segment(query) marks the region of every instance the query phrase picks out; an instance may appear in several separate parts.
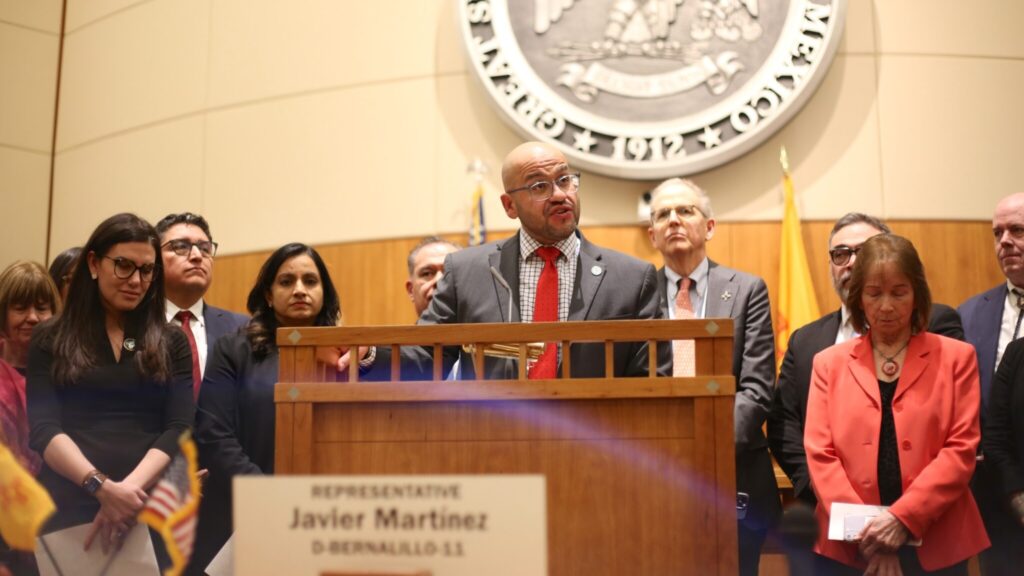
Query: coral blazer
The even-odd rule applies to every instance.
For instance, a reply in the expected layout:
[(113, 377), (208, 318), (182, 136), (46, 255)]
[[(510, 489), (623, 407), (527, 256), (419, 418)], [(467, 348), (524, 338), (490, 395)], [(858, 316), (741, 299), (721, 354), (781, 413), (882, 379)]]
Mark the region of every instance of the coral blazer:
[[(989, 546), (989, 540), (968, 485), (974, 471), (976, 450), (980, 440), (979, 410), (980, 398), (979, 378), (975, 351), (969, 344), (930, 333), (918, 333), (911, 338), (893, 401), (893, 410), (902, 476), (903, 494), (889, 509), (922, 544), (917, 553), (922, 567), (930, 571), (946, 567), (969, 558)], [(816, 511), (820, 530), (815, 552), (852, 566), (866, 567), (854, 544), (827, 540), (828, 513), (832, 502), (880, 504), (877, 471), (881, 418), (881, 403), (871, 344), (867, 335), (821, 351), (814, 359), (804, 439), (812, 485), (819, 501)]]

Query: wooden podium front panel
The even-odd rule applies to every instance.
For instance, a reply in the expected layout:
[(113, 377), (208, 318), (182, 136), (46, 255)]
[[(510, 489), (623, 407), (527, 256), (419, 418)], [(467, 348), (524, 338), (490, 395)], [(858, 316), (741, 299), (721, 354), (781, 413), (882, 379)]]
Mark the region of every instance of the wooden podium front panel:
[(296, 420), (309, 418), (309, 425), (295, 427), (311, 437), (311, 453), (296, 457), (309, 462), (308, 474), (542, 474), (547, 478), (549, 562), (550, 575), (602, 575), (735, 574), (735, 496), (731, 445), (723, 454), (715, 444), (715, 407), (732, 406), (732, 398), (678, 398), (649, 399), (492, 401), (411, 403), (295, 403)]

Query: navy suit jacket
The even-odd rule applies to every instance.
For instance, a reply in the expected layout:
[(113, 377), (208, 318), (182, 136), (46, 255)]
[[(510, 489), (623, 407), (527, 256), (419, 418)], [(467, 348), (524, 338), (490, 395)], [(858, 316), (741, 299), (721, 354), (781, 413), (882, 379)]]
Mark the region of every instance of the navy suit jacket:
[(247, 316), (209, 305), (204, 303), (204, 320), (206, 328), (207, 344), (208, 351), (212, 351), (217, 340), (224, 336), (227, 336), (235, 333), (247, 324), (250, 318)]
[(985, 418), (990, 397), (994, 372), (1004, 305), (1008, 293), (1007, 284), (1003, 283), (969, 299), (958, 308), (963, 324), (966, 340), (975, 347), (980, 378), (982, 404), (981, 409), (982, 421)]

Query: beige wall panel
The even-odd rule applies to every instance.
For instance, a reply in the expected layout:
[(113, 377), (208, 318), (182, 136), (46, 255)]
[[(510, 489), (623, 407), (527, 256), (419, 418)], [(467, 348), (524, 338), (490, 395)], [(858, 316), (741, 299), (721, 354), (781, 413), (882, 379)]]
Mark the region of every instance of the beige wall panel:
[[(1023, 58), (1024, 54), (1024, 42), (1021, 38), (1020, 26), (1024, 19), (1024, 2), (1017, 0), (875, 0), (874, 5), (877, 15), (879, 52), (883, 54), (903, 53), (949, 55), (967, 55)], [(862, 0), (851, 0), (855, 3)]]
[(58, 34), (60, 30), (62, 0), (0, 0), (0, 22), (11, 23), (41, 31)]
[(759, 148), (734, 162), (697, 176), (693, 178), (711, 193), (716, 214), (720, 220), (779, 220), (782, 212), (781, 171), (779, 163), (779, 149), (786, 145), (797, 192), (801, 217), (807, 219), (832, 219), (852, 210), (881, 214), (882, 197), (878, 151), (877, 114), (874, 57), (838, 55), (824, 81), (812, 98), (791, 122)]
[(437, 78), (438, 109), (435, 113), (437, 126), (436, 166), (437, 192), (437, 231), (466, 232), (471, 218), (471, 200), (476, 180), (466, 172), (468, 165), (477, 157), (484, 163), (488, 171), (485, 177), (485, 217), (488, 230), (505, 230), (518, 229), (518, 223), (505, 216), (500, 200), (503, 189), (501, 181), (501, 167), (505, 154), (524, 140), (498, 116), (475, 78), (461, 74)]
[(107, 139), (60, 154), (56, 157), (52, 244), (55, 253), (68, 247), (83, 243), (98, 223), (110, 215), (121, 212), (134, 212), (152, 222), (171, 212), (203, 210), (201, 186), (202, 180), (203, 118), (190, 118), (164, 124)]
[(1024, 155), (1024, 145), (1020, 137), (1024, 130), (1024, 113), (1019, 106), (1019, 96), (1024, 90), (1024, 61), (925, 57), (884, 57), (880, 58), (879, 101), (886, 211), (890, 218), (927, 219), (990, 219), (993, 206), (1001, 196), (1024, 189), (1016, 169)]
[(875, 54), (875, 13), (872, 0), (853, 0), (848, 2), (847, 7), (846, 21), (843, 38), (839, 48), (839, 53), (852, 54)]
[(0, 22), (0, 144), (41, 152), (50, 152), (52, 142), (58, 53), (58, 37), (53, 35), (6, 24)]
[(458, 17), (458, 10), (461, 3), (447, 0), (428, 0), (440, 4), (440, 8), (437, 13), (436, 30), (436, 67), (439, 74), (458, 72), (466, 72), (468, 68), (467, 56), (462, 37), (461, 23)]
[(216, 106), (288, 94), (430, 75), (435, 73), (441, 18), (450, 16), (452, 2), (437, 0), (392, 0), (388, 3), (327, 0), (305, 0), (289, 2), (253, 2), (249, 0), (226, 0), (214, 2), (211, 47), (210, 103)]
[(67, 0), (67, 13), (65, 27), (67, 33), (74, 32), (80, 28), (138, 5), (163, 0)]
[(322, 93), (210, 113), (208, 121), (205, 213), (217, 227), (225, 254), (271, 248), (290, 241), (321, 243), (363, 239), (412, 236), (435, 232), (435, 182), (436, 158), (433, 149), (437, 105), (435, 81), (426, 79)]
[(125, 10), (66, 36), (61, 90), (60, 127), (57, 148), (62, 150), (118, 132), (175, 117), (204, 108), (206, 100), (209, 14), (208, 1), (153, 0), (130, 10)]
[(0, 204), (3, 208), (3, 224), (0, 228), (0, 270), (15, 259), (27, 259), (41, 262), (45, 260), (50, 161), (49, 155), (12, 149), (0, 145)]

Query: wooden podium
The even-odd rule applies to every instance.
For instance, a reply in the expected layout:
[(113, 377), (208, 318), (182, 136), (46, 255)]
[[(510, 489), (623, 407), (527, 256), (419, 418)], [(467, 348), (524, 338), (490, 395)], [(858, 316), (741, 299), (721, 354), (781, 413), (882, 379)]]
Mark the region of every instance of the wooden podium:
[[(279, 329), (280, 381), (276, 387), (276, 474), (543, 474), (547, 481), (548, 563), (551, 576), (737, 574), (737, 561), (733, 419), (735, 385), (731, 370), (733, 326), (729, 319), (705, 319), (423, 326)], [(522, 367), (516, 380), (442, 381), (438, 359), (443, 346), (474, 344), (473, 364), (481, 368), (485, 344), (561, 341), (564, 349), (573, 343), (603, 341), (609, 365), (614, 342), (665, 342), (676, 339), (696, 340), (696, 377), (587, 378), (528, 380)], [(392, 348), (392, 374), (398, 374), (399, 346), (421, 345), (434, 350), (434, 381), (362, 382), (354, 374), (341, 383), (316, 360), (317, 347), (383, 344)], [(525, 347), (519, 346), (519, 358), (526, 358)], [(562, 365), (564, 378), (571, 367)]]

